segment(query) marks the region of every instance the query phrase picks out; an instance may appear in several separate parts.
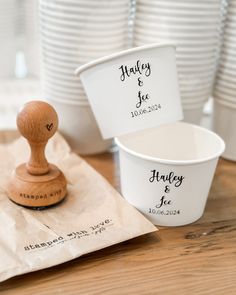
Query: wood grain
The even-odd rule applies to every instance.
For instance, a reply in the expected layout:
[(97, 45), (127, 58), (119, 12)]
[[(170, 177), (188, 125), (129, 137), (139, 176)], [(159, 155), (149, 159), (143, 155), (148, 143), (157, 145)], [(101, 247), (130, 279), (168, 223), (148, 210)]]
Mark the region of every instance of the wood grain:
[[(30, 295), (35, 294), (45, 295), (60, 294), (102, 294), (106, 295), (125, 294), (208, 294), (221, 295), (236, 294), (236, 171), (236, 164), (232, 162), (221, 160), (218, 166), (204, 216), (197, 222), (187, 226), (172, 228), (160, 228), (159, 232), (140, 237), (79, 258), (59, 266), (14, 278), (0, 284), (0, 294)], [(119, 189), (119, 176), (117, 160), (117, 153), (84, 158), (113, 185)]]

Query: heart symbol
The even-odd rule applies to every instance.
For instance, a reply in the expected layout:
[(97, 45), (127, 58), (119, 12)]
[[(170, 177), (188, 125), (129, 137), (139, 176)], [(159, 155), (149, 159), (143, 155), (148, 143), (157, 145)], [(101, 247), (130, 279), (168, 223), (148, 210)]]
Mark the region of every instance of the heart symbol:
[(48, 131), (51, 131), (53, 127), (53, 123), (49, 124), (47, 124), (46, 127)]

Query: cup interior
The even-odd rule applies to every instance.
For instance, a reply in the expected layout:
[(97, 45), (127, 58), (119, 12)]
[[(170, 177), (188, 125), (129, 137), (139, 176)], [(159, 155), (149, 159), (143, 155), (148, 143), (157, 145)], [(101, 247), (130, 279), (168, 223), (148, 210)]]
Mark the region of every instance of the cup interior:
[(223, 140), (216, 134), (204, 128), (190, 124), (181, 122), (168, 124), (139, 132), (122, 136), (116, 139), (118, 146), (123, 150), (138, 157), (168, 164), (177, 164), (181, 165), (202, 162), (213, 159), (221, 155), (225, 147)]

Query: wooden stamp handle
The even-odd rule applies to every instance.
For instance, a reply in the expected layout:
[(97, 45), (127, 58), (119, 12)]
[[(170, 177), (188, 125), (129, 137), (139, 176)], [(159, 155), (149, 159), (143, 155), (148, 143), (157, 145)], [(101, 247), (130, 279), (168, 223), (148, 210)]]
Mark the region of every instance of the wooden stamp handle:
[(48, 142), (37, 143), (28, 141), (31, 149), (31, 153), (30, 158), (26, 166), (28, 173), (32, 174), (33, 175), (41, 175), (45, 174), (49, 172), (49, 165), (47, 160), (45, 156), (45, 147), (47, 143)]
[(49, 165), (45, 156), (45, 147), (49, 139), (53, 136), (56, 131), (58, 127), (58, 118), (56, 113), (52, 106), (45, 102), (39, 101), (31, 101), (23, 106), (17, 117), (17, 125), (20, 132), (28, 141), (31, 149), (31, 155), (29, 160), (26, 166), (29, 174), (36, 175), (42, 175), (48, 173), (49, 169)]

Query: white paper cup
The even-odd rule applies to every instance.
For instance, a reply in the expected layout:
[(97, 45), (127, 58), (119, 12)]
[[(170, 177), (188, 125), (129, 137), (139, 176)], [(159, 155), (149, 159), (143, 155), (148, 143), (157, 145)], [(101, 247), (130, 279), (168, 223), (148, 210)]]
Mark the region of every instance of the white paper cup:
[[(42, 34), (41, 37), (42, 43), (44, 43), (58, 47), (65, 48), (69, 50), (75, 50), (83, 52), (90, 51), (99, 52), (103, 52), (108, 50), (109, 48), (112, 52), (112, 50), (116, 50), (118, 48), (124, 48), (124, 47), (126, 43), (126, 39), (124, 38), (122, 40), (117, 40), (117, 42), (113, 42), (109, 44), (108, 43), (108, 39), (105, 43), (104, 39), (103, 42), (99, 43), (90, 43), (84, 42), (83, 44), (82, 40), (79, 42), (69, 42), (65, 40), (59, 40)], [(92, 40), (91, 40), (91, 42), (96, 42)]]
[(49, 24), (53, 26), (57, 26), (58, 30), (59, 28), (66, 29), (70, 29), (74, 30), (77, 29), (78, 31), (82, 29), (92, 30), (96, 31), (104, 29), (111, 31), (114, 29), (124, 27), (128, 26), (127, 25), (127, 21), (121, 20), (110, 22), (93, 22), (67, 21), (63, 19), (57, 18), (53, 18), (47, 15), (48, 14), (42, 14), (41, 12), (40, 16), (41, 22), (42, 20), (45, 24)]
[(220, 90), (216, 88), (214, 88), (213, 96), (219, 101), (225, 102), (231, 104), (233, 107), (236, 103), (235, 95), (230, 95), (224, 91), (222, 90)]
[(224, 154), (223, 152), (222, 157), (229, 160), (236, 161), (236, 134), (235, 130), (236, 122), (236, 105), (232, 105), (232, 104), (221, 101), (214, 100), (213, 124), (214, 131), (218, 133), (224, 140), (226, 144), (226, 148)]
[[(74, 6), (81, 6), (79, 5), (91, 7), (95, 6), (93, 5), (98, 5), (98, 1), (96, 0), (88, 0), (90, 1), (84, 0), (70, 0), (70, 4)], [(101, 5), (108, 6), (106, 5), (123, 5), (128, 2), (126, 1), (128, 0), (112, 0), (112, 4), (110, 0), (102, 0), (101, 3)], [(60, 3), (66, 5), (68, 5), (68, 1), (66, 0), (60, 0)], [(48, 0), (41, 0), (43, 4), (48, 2)]]
[[(226, 90), (226, 93), (228, 89), (230, 92), (229, 94), (233, 96), (234, 98), (236, 90), (236, 86), (235, 82), (233, 83), (228, 80), (225, 80), (222, 76), (222, 78), (217, 79), (216, 83), (216, 87), (219, 87), (217, 88), (224, 90), (222, 91)], [(236, 97), (235, 98), (236, 100)]]
[[(175, 53), (175, 48), (172, 44), (156, 43), (150, 45), (131, 49), (114, 54), (91, 62), (82, 66), (75, 71), (80, 77), (95, 114), (98, 123), (104, 138), (108, 138), (122, 134), (156, 126), (161, 123), (173, 122), (182, 118), (182, 113), (179, 92), (177, 77)], [(172, 87), (167, 87), (167, 82)], [(158, 81), (158, 88), (155, 82)]]
[(221, 74), (220, 72), (218, 73), (217, 74), (217, 81), (220, 80), (224, 81), (224, 82), (228, 83), (228, 87), (230, 85), (235, 85), (236, 81), (236, 74), (235, 77), (230, 76), (225, 74)]
[(61, 19), (67, 21), (81, 21), (88, 22), (92, 21), (101, 23), (108, 22), (127, 20), (128, 11), (127, 9), (127, 13), (120, 13), (116, 14), (114, 8), (114, 13), (109, 13), (101, 15), (100, 13), (96, 14), (96, 10), (93, 10), (93, 12), (89, 14), (90, 13), (82, 14), (74, 13), (74, 14), (62, 12), (59, 12), (48, 9), (43, 9), (45, 8), (40, 7), (39, 12), (42, 14), (48, 15), (52, 17), (52, 18), (56, 18)]
[(48, 98), (49, 100), (60, 101), (66, 102), (67, 101), (75, 103), (75, 104), (80, 103), (87, 105), (88, 103), (87, 97), (83, 94), (72, 94), (64, 93), (60, 91), (58, 91), (47, 86), (43, 85), (43, 88), (42, 86), (44, 97)]
[(216, 85), (215, 83), (215, 87), (214, 88), (216, 92), (222, 92), (224, 93), (233, 99), (235, 98), (236, 100), (235, 96), (236, 92), (234, 88), (233, 90), (231, 86), (231, 88), (224, 85), (224, 87), (222, 83), (220, 83), (219, 79)]
[(148, 42), (151, 43), (159, 41), (160, 42), (169, 42), (171, 41), (175, 43), (177, 45), (175, 46), (180, 46), (184, 45), (187, 47), (192, 47), (190, 46), (197, 48), (197, 47), (210, 48), (216, 48), (216, 47), (218, 43), (218, 39), (214, 38), (213, 38), (208, 41), (207, 41), (203, 39), (189, 39), (185, 38), (181, 39), (177, 38), (169, 38), (167, 35), (166, 37), (160, 36), (157, 37), (151, 36), (147, 33), (142, 35), (140, 33), (134, 35), (134, 41)]
[(198, 23), (190, 23), (184, 24), (168, 21), (169, 22), (163, 21), (158, 21), (160, 22), (154, 21), (147, 21), (140, 19), (135, 19), (135, 26), (142, 28), (157, 30), (160, 28), (167, 29), (169, 29), (174, 32), (194, 32), (198, 32), (200, 33), (201, 31), (208, 32), (215, 32), (217, 28), (216, 28), (215, 24), (208, 24), (206, 27), (206, 24)]
[(168, 16), (171, 17), (177, 17), (186, 18), (191, 17), (193, 18), (201, 16), (204, 19), (214, 18), (218, 18), (220, 15), (220, 7), (219, 5), (218, 9), (212, 9), (211, 12), (210, 16), (209, 14), (209, 10), (207, 9), (203, 10), (191, 9), (173, 9), (161, 7), (157, 7), (149, 5), (139, 5), (138, 3), (137, 8), (137, 12), (140, 13), (147, 15), (153, 15), (156, 17)]
[(50, 31), (43, 28), (41, 32), (43, 37), (47, 38), (51, 38), (65, 44), (68, 42), (71, 42), (77, 44), (81, 42), (85, 42), (86, 44), (90, 44), (95, 46), (97, 44), (103, 44), (103, 45), (110, 42), (119, 43), (123, 42), (126, 37), (126, 33), (124, 32), (121, 33), (108, 36), (96, 36), (90, 37), (92, 36), (81, 35), (79, 36), (67, 34), (63, 35), (59, 33), (53, 33)]
[(150, 220), (156, 225), (169, 226), (176, 226), (185, 225), (194, 222), (202, 216), (213, 177), (219, 156), (223, 153), (225, 146), (223, 141), (219, 136), (208, 130), (197, 126), (185, 123), (174, 123), (117, 138), (116, 142), (119, 148), (120, 154), (121, 189), (124, 197), (128, 201), (145, 215)]
[(91, 47), (85, 46), (80, 46), (83, 44), (73, 44), (74, 46), (67, 48), (67, 46), (63, 43), (55, 44), (51, 43), (44, 39), (43, 41), (42, 39), (42, 47), (44, 52), (50, 52), (48, 51), (54, 52), (62, 56), (67, 57), (69, 57), (68, 56), (77, 58), (81, 56), (81, 57), (85, 56), (88, 57), (97, 58), (97, 55), (107, 55), (111, 53), (111, 51), (119, 51), (123, 49), (123, 44), (116, 44), (112, 46), (102, 46), (104, 47), (99, 46), (99, 47), (95, 46)]
[(135, 34), (147, 34), (155, 37), (159, 37), (163, 36), (164, 37), (177, 38), (196, 39), (209, 39), (207, 38), (213, 39), (217, 37), (219, 35), (218, 34), (217, 30), (211, 31), (198, 30), (191, 32), (186, 32), (181, 30), (175, 31), (170, 30), (170, 28), (166, 28), (164, 29), (160, 27), (155, 30), (147, 30), (146, 28), (140, 27), (135, 27), (134, 32), (135, 30)]
[[(43, 74), (44, 72), (45, 76), (48, 76), (56, 80), (60, 81), (64, 81), (66, 84), (66, 82), (71, 83), (76, 83), (78, 84), (79, 79), (77, 77), (71, 76), (65, 75), (67, 74), (60, 73), (56, 71), (50, 71), (50, 70), (48, 71), (45, 67), (43, 70)], [(81, 85), (81, 89), (83, 88)]]
[(102, 153), (106, 151), (110, 148), (112, 144), (112, 140), (105, 140), (103, 139), (99, 130), (90, 106), (85, 104), (76, 103), (73, 101), (63, 101), (50, 99), (46, 97), (50, 104), (54, 106), (57, 112), (60, 119), (60, 124), (59, 129), (65, 137), (73, 150), (81, 155)]
[(203, 103), (193, 104), (187, 104), (183, 103), (183, 111), (184, 117), (183, 121), (189, 123), (199, 125), (201, 121), (203, 114), (204, 101)]
[(148, 2), (145, 0), (139, 0), (139, 3), (143, 5), (144, 6), (148, 4), (149, 5), (157, 7), (169, 7), (167, 8), (178, 10), (176, 9), (185, 10), (192, 9), (196, 10), (209, 9), (218, 9), (221, 2), (219, 1), (199, 1), (201, 2), (193, 1), (189, 1), (183, 0), (184, 1), (177, 0), (179, 1), (174, 0), (168, 1), (164, 0), (160, 1), (154, 0), (149, 0)]
[(74, 87), (70, 87), (70, 86), (63, 84), (65, 85), (56, 84), (52, 81), (46, 78), (49, 78), (47, 77), (46, 76), (44, 83), (45, 86), (49, 89), (51, 89), (68, 96), (68, 99), (70, 99), (70, 95), (74, 95), (79, 97), (81, 95), (85, 95), (84, 91), (79, 88), (78, 86), (77, 89), (74, 85)]
[[(167, 15), (161, 15), (163, 16), (159, 16), (163, 22), (170, 22), (180, 24), (198, 24), (196, 23), (206, 24), (204, 25), (219, 23), (219, 17), (215, 16), (213, 17), (201, 16), (201, 15), (193, 17), (187, 15), (186, 17), (171, 16)], [(141, 12), (137, 11), (136, 16), (138, 22), (139, 18), (140, 20), (144, 21), (148, 19), (151, 21), (149, 22), (157, 22), (158, 20), (158, 16), (154, 15), (155, 14)]]
[(122, 26), (113, 27), (113, 29), (108, 29), (106, 28), (110, 26), (109, 25), (102, 27), (104, 28), (96, 29), (92, 28), (87, 28), (86, 24), (83, 24), (83, 27), (78, 28), (78, 26), (73, 28), (74, 27), (58, 27), (58, 25), (53, 25), (43, 20), (41, 22), (41, 28), (48, 30), (53, 33), (62, 35), (66, 35), (71, 34), (69, 35), (83, 36), (85, 35), (91, 37), (96, 37), (100, 36), (101, 38), (110, 36), (124, 33), (127, 31), (127, 27), (126, 27), (124, 22)]
[(46, 71), (44, 71), (45, 78), (50, 82), (48, 83), (52, 83), (56, 85), (64, 87), (64, 86), (69, 88), (76, 89), (81, 92), (84, 92), (83, 88), (80, 82), (79, 83), (79, 79), (75, 80), (67, 80), (62, 77), (60, 79), (59, 76), (54, 76), (54, 75), (50, 73), (46, 73)]
[(226, 53), (222, 52), (221, 57), (222, 62), (226, 62), (229, 61), (235, 64), (236, 64), (236, 51), (234, 54)]

